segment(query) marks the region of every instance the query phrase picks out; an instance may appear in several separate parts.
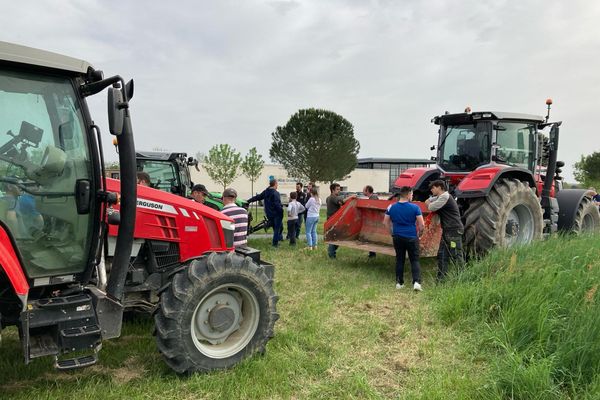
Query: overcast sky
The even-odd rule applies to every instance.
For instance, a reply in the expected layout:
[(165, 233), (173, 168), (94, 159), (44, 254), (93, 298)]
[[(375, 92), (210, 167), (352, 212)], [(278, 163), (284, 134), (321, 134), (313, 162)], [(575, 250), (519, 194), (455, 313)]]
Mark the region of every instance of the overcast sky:
[[(583, 154), (600, 151), (600, 136), (597, 121), (600, 92), (600, 2), (585, 0), (557, 1), (363, 1), (359, 0), (269, 1), (40, 1), (4, 1), (0, 16), (1, 40), (49, 50), (87, 60), (107, 75), (119, 74), (136, 82), (132, 111), (136, 147), (141, 150), (163, 149), (170, 151), (205, 152), (216, 143), (229, 143), (244, 154), (254, 145), (267, 161), (272, 131), (300, 108), (324, 108), (342, 115), (353, 124), (361, 147), (359, 157), (431, 157), (430, 146), (436, 143), (436, 130), (429, 120), (445, 111), (462, 112), (467, 104), (475, 110), (497, 110), (545, 115), (545, 98), (553, 97), (552, 120), (563, 120), (559, 157), (567, 162), (566, 178), (572, 180), (572, 165)], [(115, 158), (107, 128), (106, 97), (104, 93), (90, 100), (92, 115), (104, 131), (106, 158)]]

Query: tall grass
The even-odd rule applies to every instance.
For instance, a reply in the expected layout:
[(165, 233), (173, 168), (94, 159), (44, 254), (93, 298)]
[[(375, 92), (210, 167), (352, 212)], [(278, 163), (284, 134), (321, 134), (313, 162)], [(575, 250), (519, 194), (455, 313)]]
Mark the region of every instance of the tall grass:
[(489, 351), (492, 364), (489, 385), (480, 389), (478, 396), (486, 398), (547, 399), (578, 398), (600, 399), (600, 303), (597, 291), (600, 281), (600, 236), (577, 237), (560, 237), (513, 250), (500, 250), (473, 264), (452, 279), (447, 286), (436, 293), (436, 311), (445, 323), (467, 330), (480, 340), (484, 351)]

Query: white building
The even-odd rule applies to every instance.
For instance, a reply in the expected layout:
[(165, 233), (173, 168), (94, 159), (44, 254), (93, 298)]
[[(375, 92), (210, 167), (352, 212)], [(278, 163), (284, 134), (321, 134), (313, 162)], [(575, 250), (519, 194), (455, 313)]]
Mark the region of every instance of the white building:
[[(375, 192), (380, 192), (387, 193), (389, 184), (389, 170), (365, 169), (354, 169), (345, 180), (337, 181), (341, 186), (343, 191), (356, 192), (361, 192), (365, 185), (370, 185), (374, 187)], [(268, 185), (270, 177), (277, 179), (279, 183), (278, 191), (283, 195), (289, 195), (290, 192), (295, 191), (295, 187), (297, 179), (289, 176), (283, 166), (276, 164), (265, 164), (261, 175), (254, 184), (254, 193), (261, 193)], [(221, 192), (224, 188), (211, 180), (202, 165), (203, 164), (199, 164), (200, 172), (191, 167), (191, 173), (192, 181), (196, 184), (200, 183), (205, 185), (209, 191)], [(252, 190), (251, 183), (245, 175), (241, 175), (232, 183), (229, 186), (237, 190), (239, 198), (246, 199), (252, 197)], [(319, 194), (323, 202), (329, 194), (329, 183), (317, 182), (319, 190)]]

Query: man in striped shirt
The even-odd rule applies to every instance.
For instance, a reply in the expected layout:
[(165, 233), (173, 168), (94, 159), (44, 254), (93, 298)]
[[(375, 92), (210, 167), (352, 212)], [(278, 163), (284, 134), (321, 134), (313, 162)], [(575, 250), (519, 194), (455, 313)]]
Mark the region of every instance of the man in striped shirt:
[(221, 212), (233, 219), (235, 228), (234, 233), (234, 247), (247, 246), (248, 213), (245, 209), (236, 205), (237, 192), (231, 188), (226, 188), (222, 195), (222, 198), (224, 206)]

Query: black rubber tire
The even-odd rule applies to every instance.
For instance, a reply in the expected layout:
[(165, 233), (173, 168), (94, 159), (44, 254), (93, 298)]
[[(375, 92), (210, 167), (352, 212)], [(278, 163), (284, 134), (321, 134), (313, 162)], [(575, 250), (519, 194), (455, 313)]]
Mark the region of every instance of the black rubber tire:
[(571, 230), (572, 233), (579, 234), (598, 232), (600, 229), (600, 213), (598, 208), (588, 196), (584, 196), (579, 204), (579, 206)]
[(494, 247), (508, 247), (513, 244), (507, 238), (506, 231), (511, 211), (516, 209), (524, 211), (532, 220), (533, 226), (529, 227), (530, 231), (521, 238), (516, 239), (518, 244), (525, 244), (542, 237), (543, 227), (543, 216), (539, 201), (534, 192), (529, 188), (528, 183), (513, 179), (503, 179), (496, 183), (487, 196), (483, 198), (470, 199), (468, 208), (463, 217), (465, 226), (464, 247), (469, 256), (482, 256)]
[[(258, 265), (249, 257), (244, 257), (234, 253), (210, 253), (185, 265), (172, 275), (171, 280), (160, 292), (160, 300), (154, 316), (155, 322), (155, 332), (158, 349), (169, 366), (178, 373), (184, 374), (228, 368), (257, 352), (263, 353), (267, 342), (273, 337), (275, 323), (279, 316), (276, 310), (277, 297), (273, 288), (273, 281), (266, 275), (264, 267)], [(255, 328), (248, 328), (247, 345), (244, 341), (238, 345), (245, 347), (239, 349), (233, 348), (236, 353), (225, 357), (213, 357), (210, 350), (202, 352), (201, 348), (212, 348), (210, 343), (200, 343), (200, 339), (196, 339), (195, 326), (191, 324), (196, 321), (195, 312), (203, 307), (200, 301), (210, 298), (211, 293), (221, 293), (222, 287), (227, 287), (226, 294), (235, 287), (252, 299), (244, 304), (255, 303), (253, 314)], [(225, 345), (230, 339), (236, 335), (232, 334), (224, 341)], [(244, 316), (244, 307), (240, 312)], [(246, 314), (246, 322), (250, 323)]]

